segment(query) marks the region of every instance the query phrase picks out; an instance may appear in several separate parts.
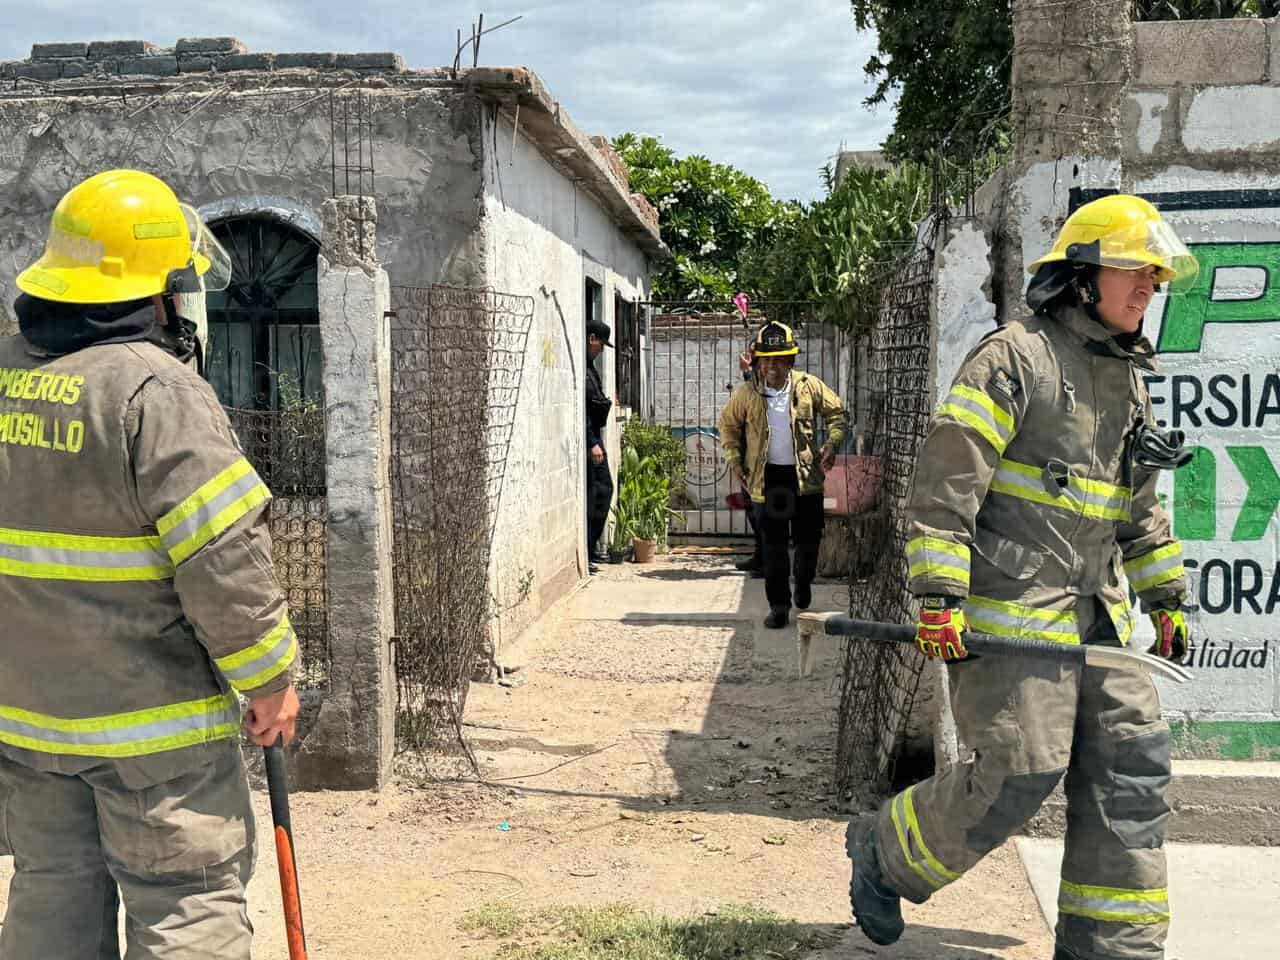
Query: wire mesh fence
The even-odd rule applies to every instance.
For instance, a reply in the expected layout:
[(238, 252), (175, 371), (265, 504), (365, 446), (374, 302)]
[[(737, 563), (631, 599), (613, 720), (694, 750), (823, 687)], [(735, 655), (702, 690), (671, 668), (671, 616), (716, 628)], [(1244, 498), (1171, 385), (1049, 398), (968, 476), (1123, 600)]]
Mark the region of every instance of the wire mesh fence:
[[(862, 345), (865, 370), (856, 400), (864, 427), (864, 453), (880, 458), (881, 492), (876, 510), (852, 519), (856, 526), (850, 573), (850, 615), (861, 619), (906, 623), (915, 622), (916, 604), (907, 590), (905, 505), (918, 451), (932, 414), (929, 375), (931, 360), (930, 298), (934, 260), (930, 245), (923, 245), (885, 269), (878, 320)], [(923, 661), (911, 648), (854, 642), (846, 644), (842, 670), (835, 781), (841, 801), (854, 807), (871, 805), (890, 788), (908, 720), (918, 695)]]
[(302, 401), (271, 411), (226, 408), (246, 456), (273, 493), (267, 514), (273, 543), (273, 566), (288, 600), (291, 622), (300, 646), (300, 663), (294, 681), (300, 688), (325, 689), (329, 683), (331, 656), (328, 627), (326, 450), (324, 410), (318, 401)]
[(462, 734), (462, 713), (469, 684), (478, 669), (488, 672), (492, 657), (490, 633), (494, 611), (488, 575), (494, 530), (522, 380), (526, 344), (533, 313), (533, 299), (485, 290), (436, 285), (426, 288), (397, 286), (392, 288), (392, 432), (393, 572), (396, 628), (397, 734), (403, 747), (456, 746), (467, 751)]

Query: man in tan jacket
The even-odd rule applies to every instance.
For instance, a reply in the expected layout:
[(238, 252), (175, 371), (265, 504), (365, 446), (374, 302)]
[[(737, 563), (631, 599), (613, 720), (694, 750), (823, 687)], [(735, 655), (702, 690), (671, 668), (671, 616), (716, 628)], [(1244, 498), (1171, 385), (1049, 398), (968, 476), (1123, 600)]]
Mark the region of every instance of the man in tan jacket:
[(1126, 645), (1135, 626), (1131, 589), (1156, 627), (1158, 655), (1182, 660), (1188, 645), (1182, 551), (1156, 495), (1157, 472), (1186, 463), (1179, 439), (1156, 429), (1142, 374), (1154, 369), (1151, 344), (1141, 336), (1142, 317), (1159, 283), (1187, 283), (1196, 270), (1195, 260), (1149, 202), (1120, 194), (1084, 205), (1068, 219), (1052, 251), (1034, 263), (1028, 301), (1036, 315), (993, 331), (968, 356), (934, 419), (920, 455), (907, 508), (909, 588), (922, 601), (916, 641), (924, 654), (948, 660), (958, 735), (972, 757), (903, 792), (849, 825), (846, 848), (854, 862), (850, 897), (860, 928), (877, 944), (893, 943), (903, 931), (900, 897), (921, 903), (968, 870), (1030, 820), (1064, 775), (1068, 822), (1059, 898), (1055, 960), (1160, 960), (1170, 918), (1163, 842), (1169, 813), (1170, 733), (1148, 674), (998, 657), (967, 659), (964, 640), (967, 629), (1003, 636), (1076, 644)]
[(71, 189), (54, 211), (44, 256), (18, 276), (20, 335), (0, 341), (0, 603), (5, 623), (0, 646), (0, 781), (5, 831), (16, 864), (0, 939), (3, 960), (101, 960), (117, 957), (117, 889), (125, 907), (130, 959), (248, 960), (252, 932), (244, 894), (254, 863), (255, 827), (239, 747), (241, 694), (249, 701), (244, 728), (261, 745), (292, 737), (299, 704), (289, 674), (298, 649), (274, 571), (265, 511), (270, 494), (244, 456), (212, 389), (182, 361), (192, 353), (192, 325), (177, 314), (173, 295), (226, 286), (230, 261), (197, 217), (158, 179), (134, 170), (102, 172)]
[[(846, 415), (839, 397), (816, 376), (792, 369), (799, 351), (792, 329), (776, 321), (764, 325), (758, 332), (752, 352), (759, 366), (756, 376), (736, 389), (721, 416), (719, 426), (721, 442), (727, 462), (758, 508), (757, 521), (761, 525), (766, 594), (770, 608), (764, 626), (779, 629), (787, 624), (792, 601), (789, 543), (795, 541), (795, 605), (802, 610), (809, 606), (824, 522), (823, 487), (825, 474), (845, 436)], [(819, 449), (817, 417), (824, 418), (828, 437)], [(744, 461), (742, 450), (744, 443), (749, 457)]]

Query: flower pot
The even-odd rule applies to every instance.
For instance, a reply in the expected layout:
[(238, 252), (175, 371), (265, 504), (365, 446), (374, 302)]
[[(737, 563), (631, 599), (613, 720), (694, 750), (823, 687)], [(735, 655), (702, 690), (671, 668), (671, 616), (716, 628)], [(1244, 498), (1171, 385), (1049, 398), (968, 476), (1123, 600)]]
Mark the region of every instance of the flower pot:
[(656, 550), (656, 540), (645, 540), (637, 538), (633, 540), (634, 550), (634, 562), (639, 563), (649, 563), (653, 562)]
[(624, 562), (627, 556), (628, 548), (610, 548), (607, 553), (608, 562), (612, 564), (620, 564)]

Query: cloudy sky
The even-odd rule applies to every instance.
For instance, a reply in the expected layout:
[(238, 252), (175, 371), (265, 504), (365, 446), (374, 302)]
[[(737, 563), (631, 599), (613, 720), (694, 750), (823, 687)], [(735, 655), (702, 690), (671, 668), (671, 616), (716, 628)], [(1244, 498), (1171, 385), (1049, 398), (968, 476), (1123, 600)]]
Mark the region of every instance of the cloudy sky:
[(457, 28), (466, 32), (482, 10), (487, 27), (523, 13), (524, 19), (482, 39), (482, 65), (525, 65), (536, 71), (584, 131), (612, 136), (627, 130), (658, 135), (673, 149), (733, 164), (764, 181), (777, 197), (811, 199), (820, 193), (819, 167), (841, 149), (877, 148), (891, 125), (891, 110), (868, 111), (861, 103), (867, 93), (862, 67), (874, 47), (874, 35), (855, 32), (847, 0), (503, 0), (501, 5), (469, 0), (137, 0), (87, 4), (79, 0), (0, 0), (0, 60), (27, 58), (32, 42), (64, 40), (145, 39), (166, 47), (185, 36), (237, 36), (254, 51), (397, 51), (415, 68), (452, 63)]

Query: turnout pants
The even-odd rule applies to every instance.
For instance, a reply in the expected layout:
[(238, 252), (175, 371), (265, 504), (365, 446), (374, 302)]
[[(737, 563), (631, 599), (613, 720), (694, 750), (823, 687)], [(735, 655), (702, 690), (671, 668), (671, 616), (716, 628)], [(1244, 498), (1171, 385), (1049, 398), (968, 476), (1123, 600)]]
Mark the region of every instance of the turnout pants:
[(4, 807), (2, 825), (15, 865), (0, 941), (0, 960), (119, 960), (117, 888), (126, 913), (127, 960), (249, 960), (252, 931), (244, 891), (252, 872), (255, 849), (255, 825), (238, 744), (231, 740), (217, 760), (173, 780), (139, 790), (127, 789), (108, 760), (76, 776), (39, 772), (0, 755), (0, 797)]
[(588, 552), (593, 555), (598, 552), (598, 544), (607, 523), (613, 494), (613, 483), (606, 454), (600, 465), (592, 463), (588, 452), (588, 471), (587, 492), (588, 514)]
[(917, 904), (964, 873), (1029, 820), (1065, 774), (1067, 824), (1055, 939), (1061, 952), (1080, 960), (1160, 960), (1170, 919), (1163, 843), (1169, 811), (1164, 795), (1170, 779), (1170, 734), (1152, 681), (1145, 673), (1058, 665), (994, 656), (950, 665), (954, 715), (962, 741), (973, 750), (972, 760), (951, 767), (884, 803), (877, 818), (877, 849), (886, 878), (899, 893)]
[(823, 494), (799, 495), (796, 467), (768, 464), (765, 469), (764, 502), (757, 507), (757, 523), (760, 528), (764, 562), (766, 594), (770, 607), (791, 607), (791, 562), (788, 545), (792, 539), (795, 544), (795, 578), (797, 586), (811, 584), (816, 574), (819, 549), (824, 526)]

